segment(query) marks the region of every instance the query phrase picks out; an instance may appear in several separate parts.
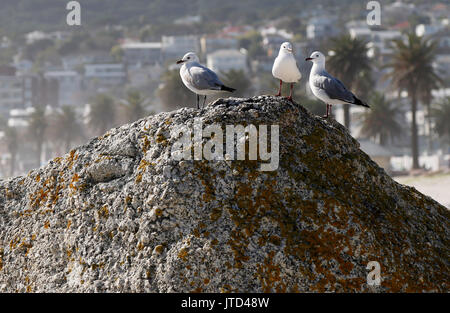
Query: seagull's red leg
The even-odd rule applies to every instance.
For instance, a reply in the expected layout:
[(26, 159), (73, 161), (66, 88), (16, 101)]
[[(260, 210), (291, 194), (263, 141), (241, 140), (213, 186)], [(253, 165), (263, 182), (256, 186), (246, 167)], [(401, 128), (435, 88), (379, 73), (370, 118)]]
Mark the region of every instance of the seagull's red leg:
[(277, 93), (275, 96), (281, 96), (282, 84), (282, 80), (280, 80), (280, 83), (278, 95)]
[(293, 87), (293, 83), (291, 83), (290, 90), (290, 95), (287, 99), (291, 101), (292, 101), (292, 97)]
[(326, 104), (326, 115), (323, 116), (323, 118), (328, 118), (329, 114), (329, 104)]

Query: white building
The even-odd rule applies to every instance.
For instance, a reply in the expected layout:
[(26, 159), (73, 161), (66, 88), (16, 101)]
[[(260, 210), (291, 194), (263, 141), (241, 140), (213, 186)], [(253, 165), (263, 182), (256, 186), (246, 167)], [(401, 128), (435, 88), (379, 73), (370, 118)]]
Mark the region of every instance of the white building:
[(125, 70), (124, 64), (85, 64), (85, 70), (84, 75), (86, 83), (89, 87), (97, 88), (102, 87), (112, 87), (120, 85), (125, 84), (127, 76)]
[(417, 36), (421, 37), (426, 36), (430, 36), (437, 33), (445, 28), (445, 25), (439, 24), (419, 24), (418, 26), (417, 24), (415, 31)]
[(433, 66), (435, 70), (441, 78), (445, 79), (445, 78), (449, 79), (450, 77), (450, 54), (445, 54), (441, 55), (436, 55), (435, 61), (433, 62)]
[(59, 88), (58, 97), (58, 106), (67, 105), (75, 105), (80, 104), (81, 100), (82, 86), (82, 76), (75, 71), (49, 71), (44, 74), (45, 78), (55, 79), (58, 83)]
[(200, 50), (199, 37), (190, 35), (192, 36), (162, 36), (162, 51), (164, 60), (171, 59), (181, 59), (184, 54), (188, 52), (193, 52), (198, 53)]
[(325, 38), (334, 36), (336, 33), (336, 31), (334, 23), (334, 19), (327, 16), (318, 18), (318, 17), (313, 18), (308, 22), (306, 30), (307, 38), (311, 40)]
[(207, 66), (211, 69), (217, 73), (226, 72), (233, 70), (242, 70), (246, 73), (248, 69), (247, 66), (247, 59), (246, 55), (237, 50), (228, 49), (230, 50), (219, 50), (213, 53), (207, 55)]
[(203, 36), (200, 40), (201, 50), (202, 54), (206, 55), (206, 54), (214, 52), (218, 50), (227, 49), (238, 49), (239, 47), (239, 43), (238, 39), (234, 37), (222, 36)]
[(145, 65), (152, 65), (161, 63), (162, 59), (162, 42), (128, 42), (121, 45), (121, 48), (123, 52), (123, 61), (126, 65), (130, 66)]

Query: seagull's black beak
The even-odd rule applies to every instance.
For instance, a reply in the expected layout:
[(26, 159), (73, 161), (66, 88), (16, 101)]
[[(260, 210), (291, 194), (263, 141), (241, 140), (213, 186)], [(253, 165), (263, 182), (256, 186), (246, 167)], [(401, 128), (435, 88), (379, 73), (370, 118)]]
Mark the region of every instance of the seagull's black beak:
[(309, 57), (304, 60), (306, 61), (312, 61), (314, 59)]
[(180, 64), (186, 62), (182, 60), (180, 60), (176, 62), (176, 64)]

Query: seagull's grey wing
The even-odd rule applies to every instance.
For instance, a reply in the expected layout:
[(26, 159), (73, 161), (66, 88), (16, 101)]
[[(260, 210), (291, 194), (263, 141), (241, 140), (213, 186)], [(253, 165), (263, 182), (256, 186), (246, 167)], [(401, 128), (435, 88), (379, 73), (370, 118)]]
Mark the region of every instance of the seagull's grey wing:
[(316, 77), (313, 81), (314, 86), (323, 90), (324, 90), (327, 95), (332, 99), (337, 99), (346, 102), (350, 103), (354, 103), (355, 99), (354, 95), (348, 90), (341, 81), (333, 77), (327, 73), (321, 73), (321, 74), (316, 76)]
[(213, 90), (219, 90), (223, 84), (215, 73), (209, 69), (203, 66), (199, 65), (197, 66), (193, 66), (188, 70), (189, 74), (186, 79), (196, 88), (200, 90), (212, 89)]

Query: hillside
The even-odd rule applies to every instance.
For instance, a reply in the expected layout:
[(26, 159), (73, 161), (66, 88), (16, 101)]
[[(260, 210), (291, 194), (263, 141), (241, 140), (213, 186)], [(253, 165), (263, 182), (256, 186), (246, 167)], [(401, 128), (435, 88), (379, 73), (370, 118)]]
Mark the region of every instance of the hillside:
[[(163, 113), (114, 129), (23, 177), (0, 181), (0, 292), (236, 292), (320, 292), (327, 291), (350, 292), (449, 291), (449, 211), (430, 198), (395, 182), (364, 153), (342, 125), (313, 116), (302, 107), (280, 98), (261, 96), (247, 99), (220, 99), (201, 110), (183, 108), (175, 112)], [(218, 123), (225, 125), (279, 125), (279, 168), (275, 171), (258, 171), (262, 161), (176, 161), (170, 157), (172, 147), (178, 139), (173, 133), (184, 126), (192, 127), (195, 118), (201, 118), (203, 125)], [(366, 284), (369, 260), (381, 263), (381, 287), (371, 287)]]

